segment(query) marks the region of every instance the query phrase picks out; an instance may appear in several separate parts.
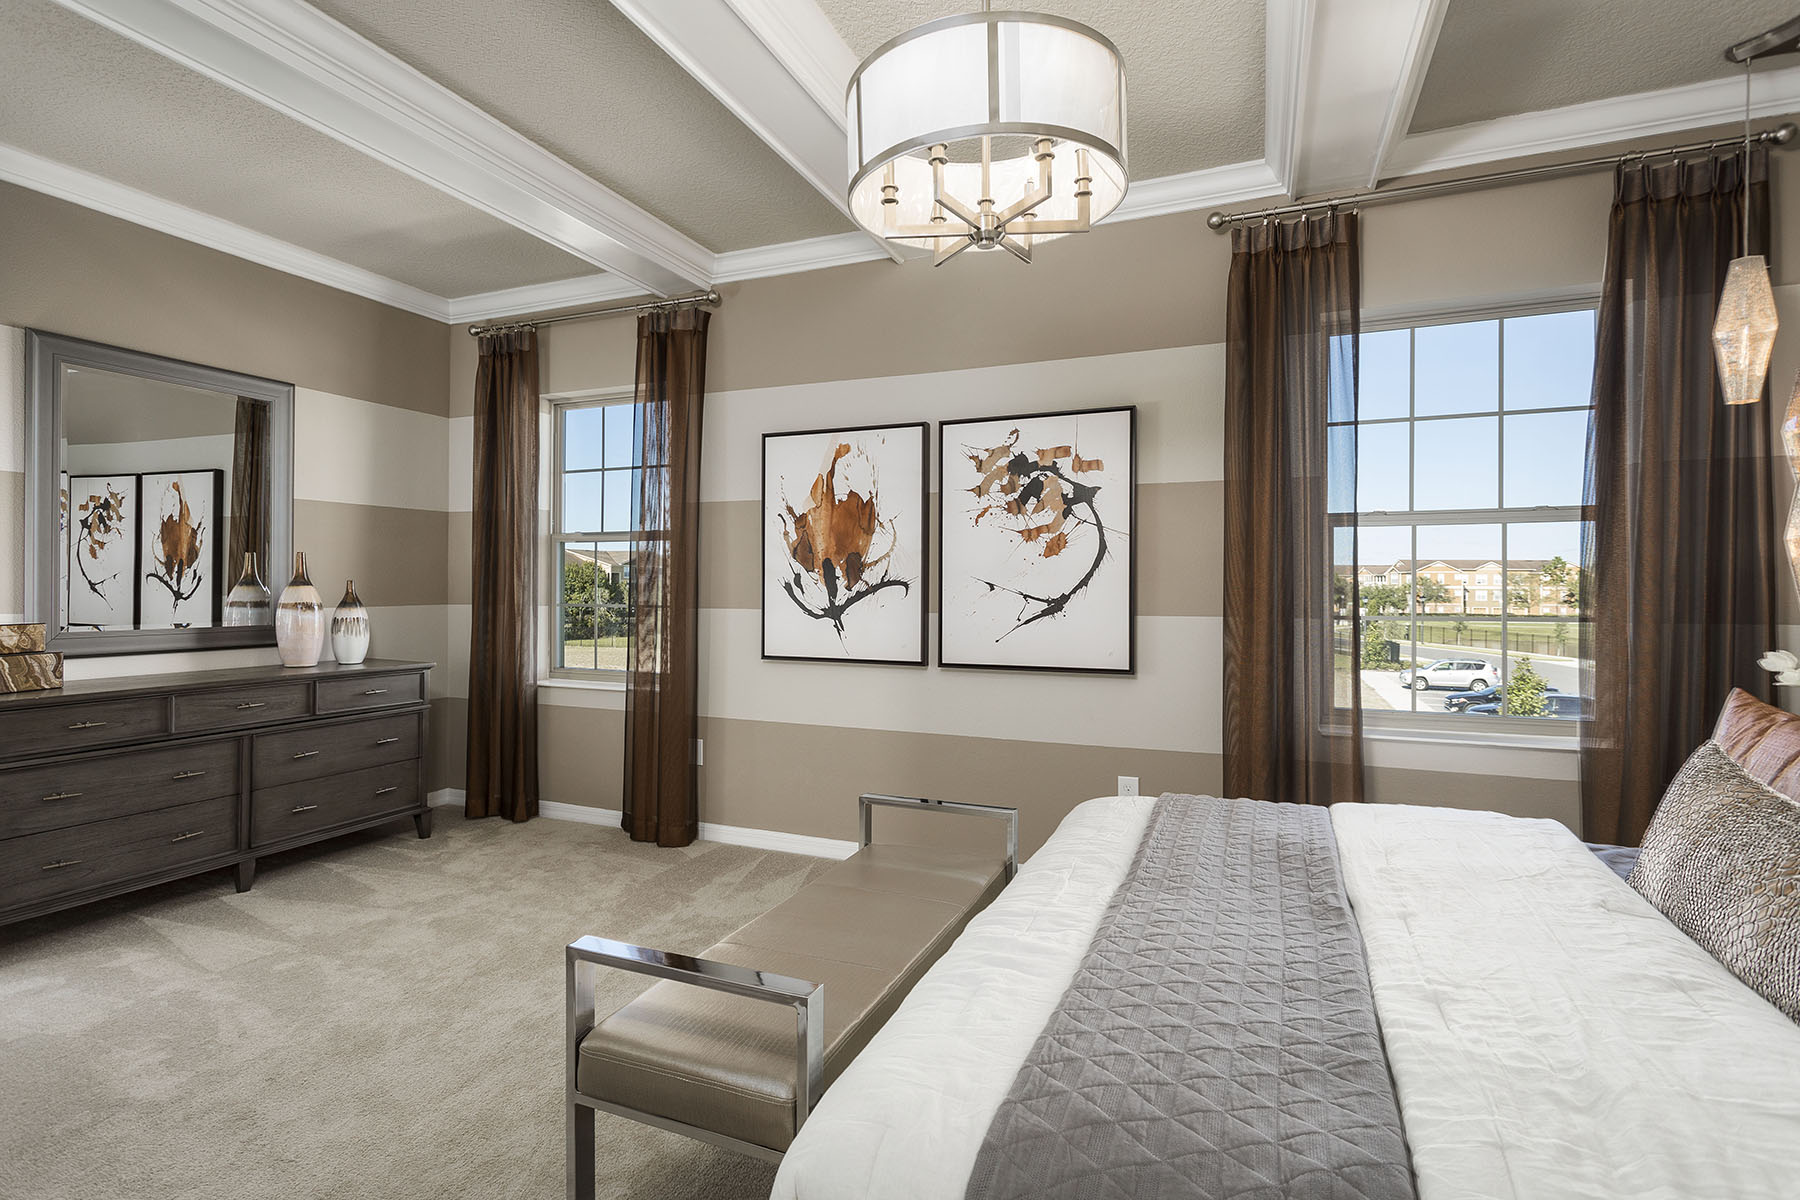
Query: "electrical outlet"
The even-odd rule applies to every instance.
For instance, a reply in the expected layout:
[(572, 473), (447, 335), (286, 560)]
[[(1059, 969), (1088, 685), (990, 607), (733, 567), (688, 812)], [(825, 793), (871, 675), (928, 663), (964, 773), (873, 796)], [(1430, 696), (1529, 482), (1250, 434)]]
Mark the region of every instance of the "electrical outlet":
[(704, 744), (703, 739), (694, 739), (694, 765), (699, 766), (704, 766)]
[(1139, 778), (1135, 777), (1120, 776), (1117, 780), (1118, 790), (1116, 794), (1120, 796), (1135, 797), (1139, 795)]

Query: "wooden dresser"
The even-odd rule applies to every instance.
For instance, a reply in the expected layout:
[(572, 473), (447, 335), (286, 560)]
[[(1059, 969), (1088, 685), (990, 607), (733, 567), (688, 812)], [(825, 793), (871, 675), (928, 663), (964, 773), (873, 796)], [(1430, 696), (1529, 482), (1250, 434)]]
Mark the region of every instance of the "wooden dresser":
[(421, 838), (430, 834), (424, 767), (430, 663), (371, 660), (360, 666), (289, 669), (276, 666), (70, 683), (61, 690), (0, 694), (0, 925), (214, 868), (235, 867), (238, 891), (251, 887), (258, 857), (410, 816)]

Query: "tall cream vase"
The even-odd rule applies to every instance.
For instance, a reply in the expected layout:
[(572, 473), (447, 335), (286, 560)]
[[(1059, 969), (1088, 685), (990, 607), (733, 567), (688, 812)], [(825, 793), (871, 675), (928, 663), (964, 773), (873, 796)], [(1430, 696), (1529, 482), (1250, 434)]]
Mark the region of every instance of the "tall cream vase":
[(321, 596), (308, 577), (305, 553), (296, 552), (294, 577), (282, 591), (275, 615), (277, 648), (285, 667), (311, 667), (317, 665), (324, 645), (327, 625), (325, 607)]

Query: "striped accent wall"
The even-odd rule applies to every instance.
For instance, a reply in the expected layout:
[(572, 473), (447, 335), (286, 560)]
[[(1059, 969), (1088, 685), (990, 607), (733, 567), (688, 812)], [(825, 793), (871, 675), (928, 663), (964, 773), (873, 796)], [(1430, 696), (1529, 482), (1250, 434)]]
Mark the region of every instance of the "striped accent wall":
[[(35, 327), (295, 383), (295, 546), (308, 553), (310, 574), (329, 603), (351, 577), (372, 614), (371, 655), (437, 662), (433, 675), (432, 787), (461, 784), (461, 761), (445, 752), (448, 698), (462, 695), (466, 683), (445, 666), (450, 640), (449, 327), (311, 283), (35, 193), (0, 185), (0, 390), (0, 620), (22, 619), (24, 327)], [(66, 665), (70, 679), (276, 663), (271, 649), (76, 659)], [(276, 591), (290, 577), (292, 564), (270, 564), (266, 575)]]

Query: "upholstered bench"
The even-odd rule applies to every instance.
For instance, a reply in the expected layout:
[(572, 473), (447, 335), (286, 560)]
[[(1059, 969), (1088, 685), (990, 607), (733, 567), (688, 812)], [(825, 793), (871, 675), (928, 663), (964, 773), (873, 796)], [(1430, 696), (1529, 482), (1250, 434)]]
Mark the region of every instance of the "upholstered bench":
[[(567, 947), (567, 1187), (570, 1200), (594, 1196), (594, 1110), (612, 1113), (778, 1162), (822, 1092), (869, 1040), (967, 923), (997, 895), (1016, 871), (1017, 817), (1015, 809), (868, 794), (860, 798), (861, 849), (696, 958), (587, 936)], [(1006, 854), (873, 843), (872, 810), (885, 806), (996, 817), (1007, 824)], [(600, 965), (638, 972), (663, 981), (596, 1023), (593, 985)]]

